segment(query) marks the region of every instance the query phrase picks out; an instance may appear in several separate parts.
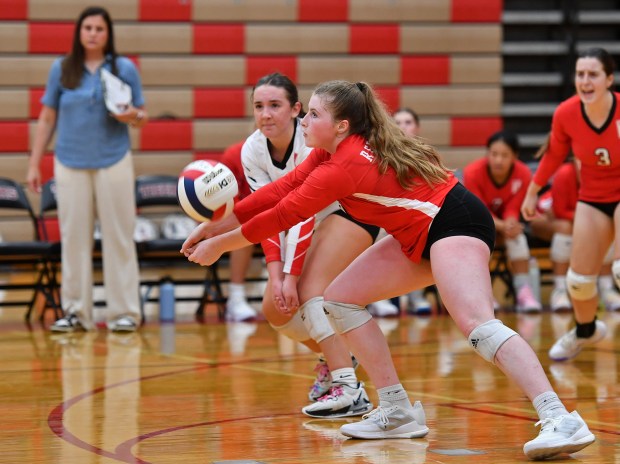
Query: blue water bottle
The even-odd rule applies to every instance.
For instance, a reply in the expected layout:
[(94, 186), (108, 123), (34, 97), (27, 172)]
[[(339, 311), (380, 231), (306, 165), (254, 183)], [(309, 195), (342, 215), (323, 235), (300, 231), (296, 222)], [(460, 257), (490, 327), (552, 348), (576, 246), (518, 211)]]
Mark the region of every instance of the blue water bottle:
[(159, 297), (159, 316), (160, 322), (174, 322), (175, 318), (175, 304), (174, 285), (170, 278), (165, 278), (160, 282)]

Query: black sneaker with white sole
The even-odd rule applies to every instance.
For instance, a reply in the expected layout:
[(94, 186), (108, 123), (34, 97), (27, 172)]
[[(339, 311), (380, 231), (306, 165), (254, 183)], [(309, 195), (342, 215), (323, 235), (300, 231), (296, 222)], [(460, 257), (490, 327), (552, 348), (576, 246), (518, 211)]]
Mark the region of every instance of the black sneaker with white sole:
[[(314, 370), (317, 374), (314, 382), (310, 389), (308, 396), (310, 401), (318, 401), (323, 396), (328, 393), (332, 385), (331, 373), (328, 365), (325, 359), (321, 356)], [(355, 371), (359, 364), (355, 357), (351, 354), (352, 366)]]
[(68, 333), (78, 331), (86, 331), (85, 327), (81, 323), (77, 315), (73, 314), (69, 314), (57, 320), (51, 325), (50, 330), (57, 333)]

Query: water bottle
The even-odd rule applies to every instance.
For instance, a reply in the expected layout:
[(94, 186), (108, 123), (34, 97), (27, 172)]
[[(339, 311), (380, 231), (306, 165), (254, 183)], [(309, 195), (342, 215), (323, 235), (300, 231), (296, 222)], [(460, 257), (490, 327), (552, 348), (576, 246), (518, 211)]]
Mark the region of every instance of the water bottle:
[(159, 325), (160, 335), (160, 352), (163, 354), (171, 354), (175, 353), (175, 324), (165, 323)]
[(165, 279), (160, 283), (159, 296), (159, 316), (160, 322), (174, 322), (175, 318), (175, 304), (174, 285), (170, 279)]
[(531, 257), (529, 263), (529, 275), (533, 293), (537, 301), (541, 302), (541, 280), (540, 269), (538, 264), (538, 260), (534, 257)]

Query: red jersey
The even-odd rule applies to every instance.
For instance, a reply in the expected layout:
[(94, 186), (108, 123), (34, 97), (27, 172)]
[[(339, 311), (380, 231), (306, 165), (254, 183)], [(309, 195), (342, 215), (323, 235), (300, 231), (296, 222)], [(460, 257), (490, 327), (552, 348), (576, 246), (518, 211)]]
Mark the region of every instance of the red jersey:
[(573, 221), (578, 197), (579, 186), (575, 164), (572, 162), (565, 163), (560, 167), (552, 180), (551, 192), (552, 198), (552, 206), (555, 217), (568, 220)]
[(520, 216), (520, 208), (526, 193), (531, 177), (531, 172), (527, 165), (516, 159), (510, 174), (506, 181), (501, 185), (496, 184), (491, 177), (488, 167), (488, 158), (485, 157), (472, 162), (463, 169), (463, 182), (466, 188), (480, 198), (494, 216), (501, 219), (513, 218), (518, 220)]
[(228, 147), (224, 152), (220, 161), (229, 168), (233, 173), (237, 181), (239, 192), (237, 198), (242, 199), (249, 195), (251, 191), (247, 181), (245, 175), (241, 160), (241, 151), (244, 144), (245, 140), (239, 142)]
[(341, 142), (333, 155), (322, 149), (315, 149), (301, 165), (282, 178), (261, 188), (235, 206), (234, 213), (243, 224), (241, 233), (250, 241), (256, 243), (313, 215), (338, 200), (347, 213), (359, 221), (381, 227), (398, 240), (404, 253), (413, 261), (418, 262), (425, 246), (431, 222), (439, 211), (448, 193), (457, 182), (456, 178), (450, 173), (447, 181), (431, 187), (419, 178), (415, 178), (415, 185), (408, 189), (401, 188), (394, 169), (389, 168), (385, 174), (380, 174), (373, 153), (363, 138), (353, 135)]
[(550, 189), (539, 195), (536, 206), (537, 213), (544, 214), (551, 210), (553, 205), (553, 201)]
[(608, 120), (598, 129), (593, 126), (586, 115), (585, 110), (578, 96), (576, 95), (561, 103), (556, 110), (553, 117), (549, 147), (542, 159), (534, 177), (534, 182), (539, 185), (545, 185), (551, 176), (559, 167), (565, 159), (571, 149), (576, 157), (581, 163), (581, 184), (578, 198), (585, 201), (598, 202), (613, 202), (620, 201), (620, 133), (620, 109), (617, 104), (619, 93), (612, 92), (613, 103)]

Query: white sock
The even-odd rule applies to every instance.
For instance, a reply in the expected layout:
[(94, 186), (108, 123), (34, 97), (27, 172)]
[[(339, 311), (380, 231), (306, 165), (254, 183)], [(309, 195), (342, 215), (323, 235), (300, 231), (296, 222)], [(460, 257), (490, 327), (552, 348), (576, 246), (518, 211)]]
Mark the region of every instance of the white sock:
[(398, 384), (386, 387), (377, 390), (379, 397), (380, 403), (388, 403), (392, 405), (396, 405), (406, 409), (411, 409), (412, 405), (410, 401), (407, 393), (401, 384)]
[(245, 284), (230, 283), (228, 287), (229, 294), (229, 298), (238, 300), (243, 299), (245, 299)]
[(614, 284), (613, 279), (611, 275), (601, 275), (603, 276), (599, 276), (598, 281), (599, 287), (601, 291), (609, 290), (614, 288)]
[(566, 283), (566, 276), (564, 275), (557, 275), (553, 277), (554, 283), (554, 287), (558, 289), (563, 289), (565, 290), (567, 288)]
[(517, 292), (520, 289), (525, 285), (529, 285), (531, 287), (530, 277), (529, 274), (525, 273), (519, 273), (521, 274), (516, 274), (514, 275), (513, 284)]
[(568, 412), (556, 393), (552, 391), (548, 391), (537, 396), (533, 401), (533, 405), (537, 412), (540, 419), (543, 419), (549, 417), (555, 417), (562, 415), (569, 414)]
[(331, 376), (333, 385), (345, 385), (349, 386), (353, 388), (357, 388), (358, 382), (355, 372), (353, 367), (348, 367), (344, 368), (338, 369), (331, 371)]
[(424, 294), (422, 289), (418, 289), (418, 290), (411, 291), (409, 294), (412, 299), (420, 299), (424, 298)]

